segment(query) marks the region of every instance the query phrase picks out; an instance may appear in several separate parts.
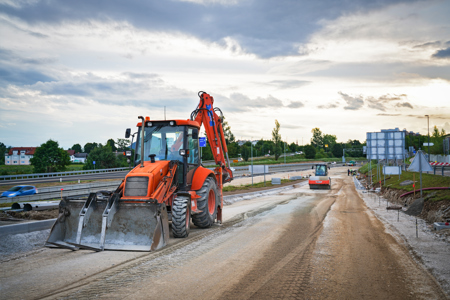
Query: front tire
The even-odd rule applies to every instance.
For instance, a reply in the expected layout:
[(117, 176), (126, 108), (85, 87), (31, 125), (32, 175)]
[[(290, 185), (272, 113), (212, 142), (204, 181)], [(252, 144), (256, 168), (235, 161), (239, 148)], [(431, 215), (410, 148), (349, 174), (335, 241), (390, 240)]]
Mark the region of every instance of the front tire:
[(198, 210), (201, 210), (201, 212), (192, 216), (192, 220), (194, 224), (198, 227), (203, 228), (207, 228), (213, 225), (217, 215), (217, 209), (219, 202), (219, 193), (217, 189), (217, 185), (215, 181), (212, 177), (208, 177), (205, 181), (201, 189), (197, 193), (200, 197), (197, 201)]
[(183, 196), (179, 196), (173, 200), (172, 205), (172, 231), (174, 238), (183, 238), (188, 237), (190, 229), (190, 218), (191, 214), (190, 203), (190, 198)]

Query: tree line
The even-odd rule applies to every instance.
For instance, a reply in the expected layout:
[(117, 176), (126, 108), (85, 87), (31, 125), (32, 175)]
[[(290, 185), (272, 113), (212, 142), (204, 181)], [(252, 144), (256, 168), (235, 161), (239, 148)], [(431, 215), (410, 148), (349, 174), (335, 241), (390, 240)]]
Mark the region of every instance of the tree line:
[[(345, 143), (338, 143), (336, 135), (323, 134), (319, 128), (313, 128), (310, 144), (304, 145), (299, 145), (293, 142), (289, 144), (283, 140), (280, 132), (281, 124), (275, 119), (275, 126), (272, 131), (272, 139), (268, 140), (261, 139), (256, 142), (252, 141), (247, 141), (241, 145), (235, 140), (235, 136), (232, 134), (231, 129), (227, 122), (224, 122), (224, 133), (227, 144), (228, 152), (230, 158), (235, 158), (242, 157), (246, 162), (252, 156), (251, 151), (253, 150), (253, 157), (268, 155), (274, 156), (275, 160), (278, 160), (282, 153), (298, 153), (308, 159), (339, 158), (343, 156), (344, 149), (346, 149), (346, 156), (357, 157), (363, 157), (363, 144), (358, 140), (350, 140)], [(209, 143), (205, 146), (202, 150), (202, 160), (214, 160)]]
[[(124, 167), (128, 166), (127, 158), (123, 155), (123, 151), (129, 150), (129, 140), (125, 139), (117, 139), (117, 143), (113, 139), (109, 139), (105, 145), (98, 143), (86, 143), (83, 149), (80, 144), (75, 144), (67, 150), (73, 150), (77, 153), (87, 153), (88, 156), (83, 166), (84, 170)], [(67, 166), (71, 164), (70, 156), (67, 151), (60, 147), (58, 142), (51, 139), (37, 147), (33, 156), (30, 161), (35, 173), (60, 172), (65, 171)]]
[[(275, 126), (272, 131), (272, 139), (268, 140), (261, 139), (256, 142), (252, 141), (247, 141), (240, 146), (226, 120), (223, 124), (225, 138), (230, 158), (242, 157), (246, 162), (252, 156), (261, 156), (267, 155), (274, 156), (277, 161), (282, 153), (298, 153), (308, 159), (341, 158), (345, 152), (345, 156), (356, 157), (364, 157), (363, 148), (364, 144), (357, 140), (349, 140), (345, 143), (338, 143), (336, 135), (325, 134), (318, 128), (311, 129), (312, 137), (308, 145), (299, 145), (293, 142), (289, 144), (282, 140), (280, 132), (281, 124), (275, 119)], [(88, 157), (82, 169), (102, 169), (128, 166), (127, 158), (123, 155), (123, 151), (130, 150), (130, 140), (119, 138), (115, 141), (109, 138), (105, 144), (93, 142), (86, 143), (83, 147), (78, 143), (67, 150), (73, 150), (77, 153), (87, 153)], [(70, 158), (66, 150), (59, 147), (58, 142), (50, 139), (38, 147), (30, 161), (35, 173), (65, 171), (67, 166), (71, 164)], [(435, 125), (430, 136), (430, 142), (434, 144), (430, 149), (430, 154), (444, 154), (443, 143), (446, 133), (444, 129), (440, 130)], [(407, 150), (411, 145), (415, 150), (422, 149), (427, 151), (429, 147), (423, 147), (423, 143), (428, 143), (427, 135), (407, 134), (405, 138), (405, 143)], [(208, 142), (202, 150), (202, 160), (210, 160), (214, 159)], [(5, 153), (9, 152), (11, 148), (0, 142), (0, 164), (5, 165)]]

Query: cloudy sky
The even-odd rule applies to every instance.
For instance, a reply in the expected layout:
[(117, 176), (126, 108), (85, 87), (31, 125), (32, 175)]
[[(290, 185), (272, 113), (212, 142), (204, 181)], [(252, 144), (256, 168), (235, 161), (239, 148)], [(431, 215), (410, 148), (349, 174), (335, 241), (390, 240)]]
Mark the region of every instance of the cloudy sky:
[(250, 0), (113, 0), (103, 1), (81, 0), (0, 0), (0, 141), (10, 146), (37, 146), (51, 138), (67, 149), (76, 143), (99, 142), (123, 137), (125, 128), (136, 126), (138, 115), (149, 115), (151, 119), (164, 119), (164, 105), (168, 119), (187, 119), (198, 103), (197, 91), (206, 91), (215, 98), (215, 105), (221, 108), (237, 139), (270, 139), (275, 119), (280, 122), (282, 138), (289, 142), (308, 143), (311, 137), (311, 128), (318, 127), (325, 133), (337, 135), (339, 142), (351, 139), (365, 140), (365, 133), (394, 127), (427, 134), (427, 121), (424, 115), (430, 115), (430, 125), (450, 131), (450, 1), (434, 1), (354, 0), (350, 1)]

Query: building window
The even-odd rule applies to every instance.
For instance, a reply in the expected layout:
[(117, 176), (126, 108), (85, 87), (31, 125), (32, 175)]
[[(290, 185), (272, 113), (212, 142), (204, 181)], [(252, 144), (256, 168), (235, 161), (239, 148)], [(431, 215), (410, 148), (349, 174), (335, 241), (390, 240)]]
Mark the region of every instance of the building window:
[(25, 156), (21, 156), (21, 158), (25, 158)]
[(20, 163), (24, 164), (26, 162), (23, 161)]
[(14, 164), (17, 164), (17, 161), (13, 161)]
[(7, 164), (11, 163), (9, 162), (11, 161), (7, 161)]

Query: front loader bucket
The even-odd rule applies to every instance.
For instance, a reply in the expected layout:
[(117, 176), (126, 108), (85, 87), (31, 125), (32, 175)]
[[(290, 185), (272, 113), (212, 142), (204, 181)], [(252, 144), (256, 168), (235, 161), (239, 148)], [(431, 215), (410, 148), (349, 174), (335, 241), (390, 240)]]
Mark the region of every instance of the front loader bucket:
[[(56, 221), (52, 227), (50, 234), (45, 245), (50, 247), (54, 246), (76, 250), (79, 248), (72, 244), (76, 244), (77, 240), (77, 234), (79, 222), (79, 215), (82, 210), (86, 205), (86, 203), (95, 200), (95, 194), (91, 194), (87, 200), (77, 199), (76, 200), (64, 198), (60, 203), (59, 208), (59, 215)], [(106, 201), (102, 201), (104, 208), (106, 205)]]
[(118, 250), (149, 251), (156, 250), (165, 246), (169, 238), (169, 230), (167, 209), (165, 204), (127, 202), (119, 199), (118, 194), (117, 197), (113, 196), (109, 201), (102, 216), (102, 230), (100, 236), (100, 249), (109, 250)]
[(97, 251), (110, 250), (151, 251), (164, 247), (169, 237), (168, 217), (165, 204), (141, 203), (133, 203), (121, 201), (119, 195), (115, 194), (107, 201), (100, 201), (96, 199), (96, 194), (92, 192), (87, 201), (67, 200), (60, 209), (60, 216), (55, 223), (52, 229), (46, 245), (67, 248), (74, 250), (80, 249), (88, 249)]

